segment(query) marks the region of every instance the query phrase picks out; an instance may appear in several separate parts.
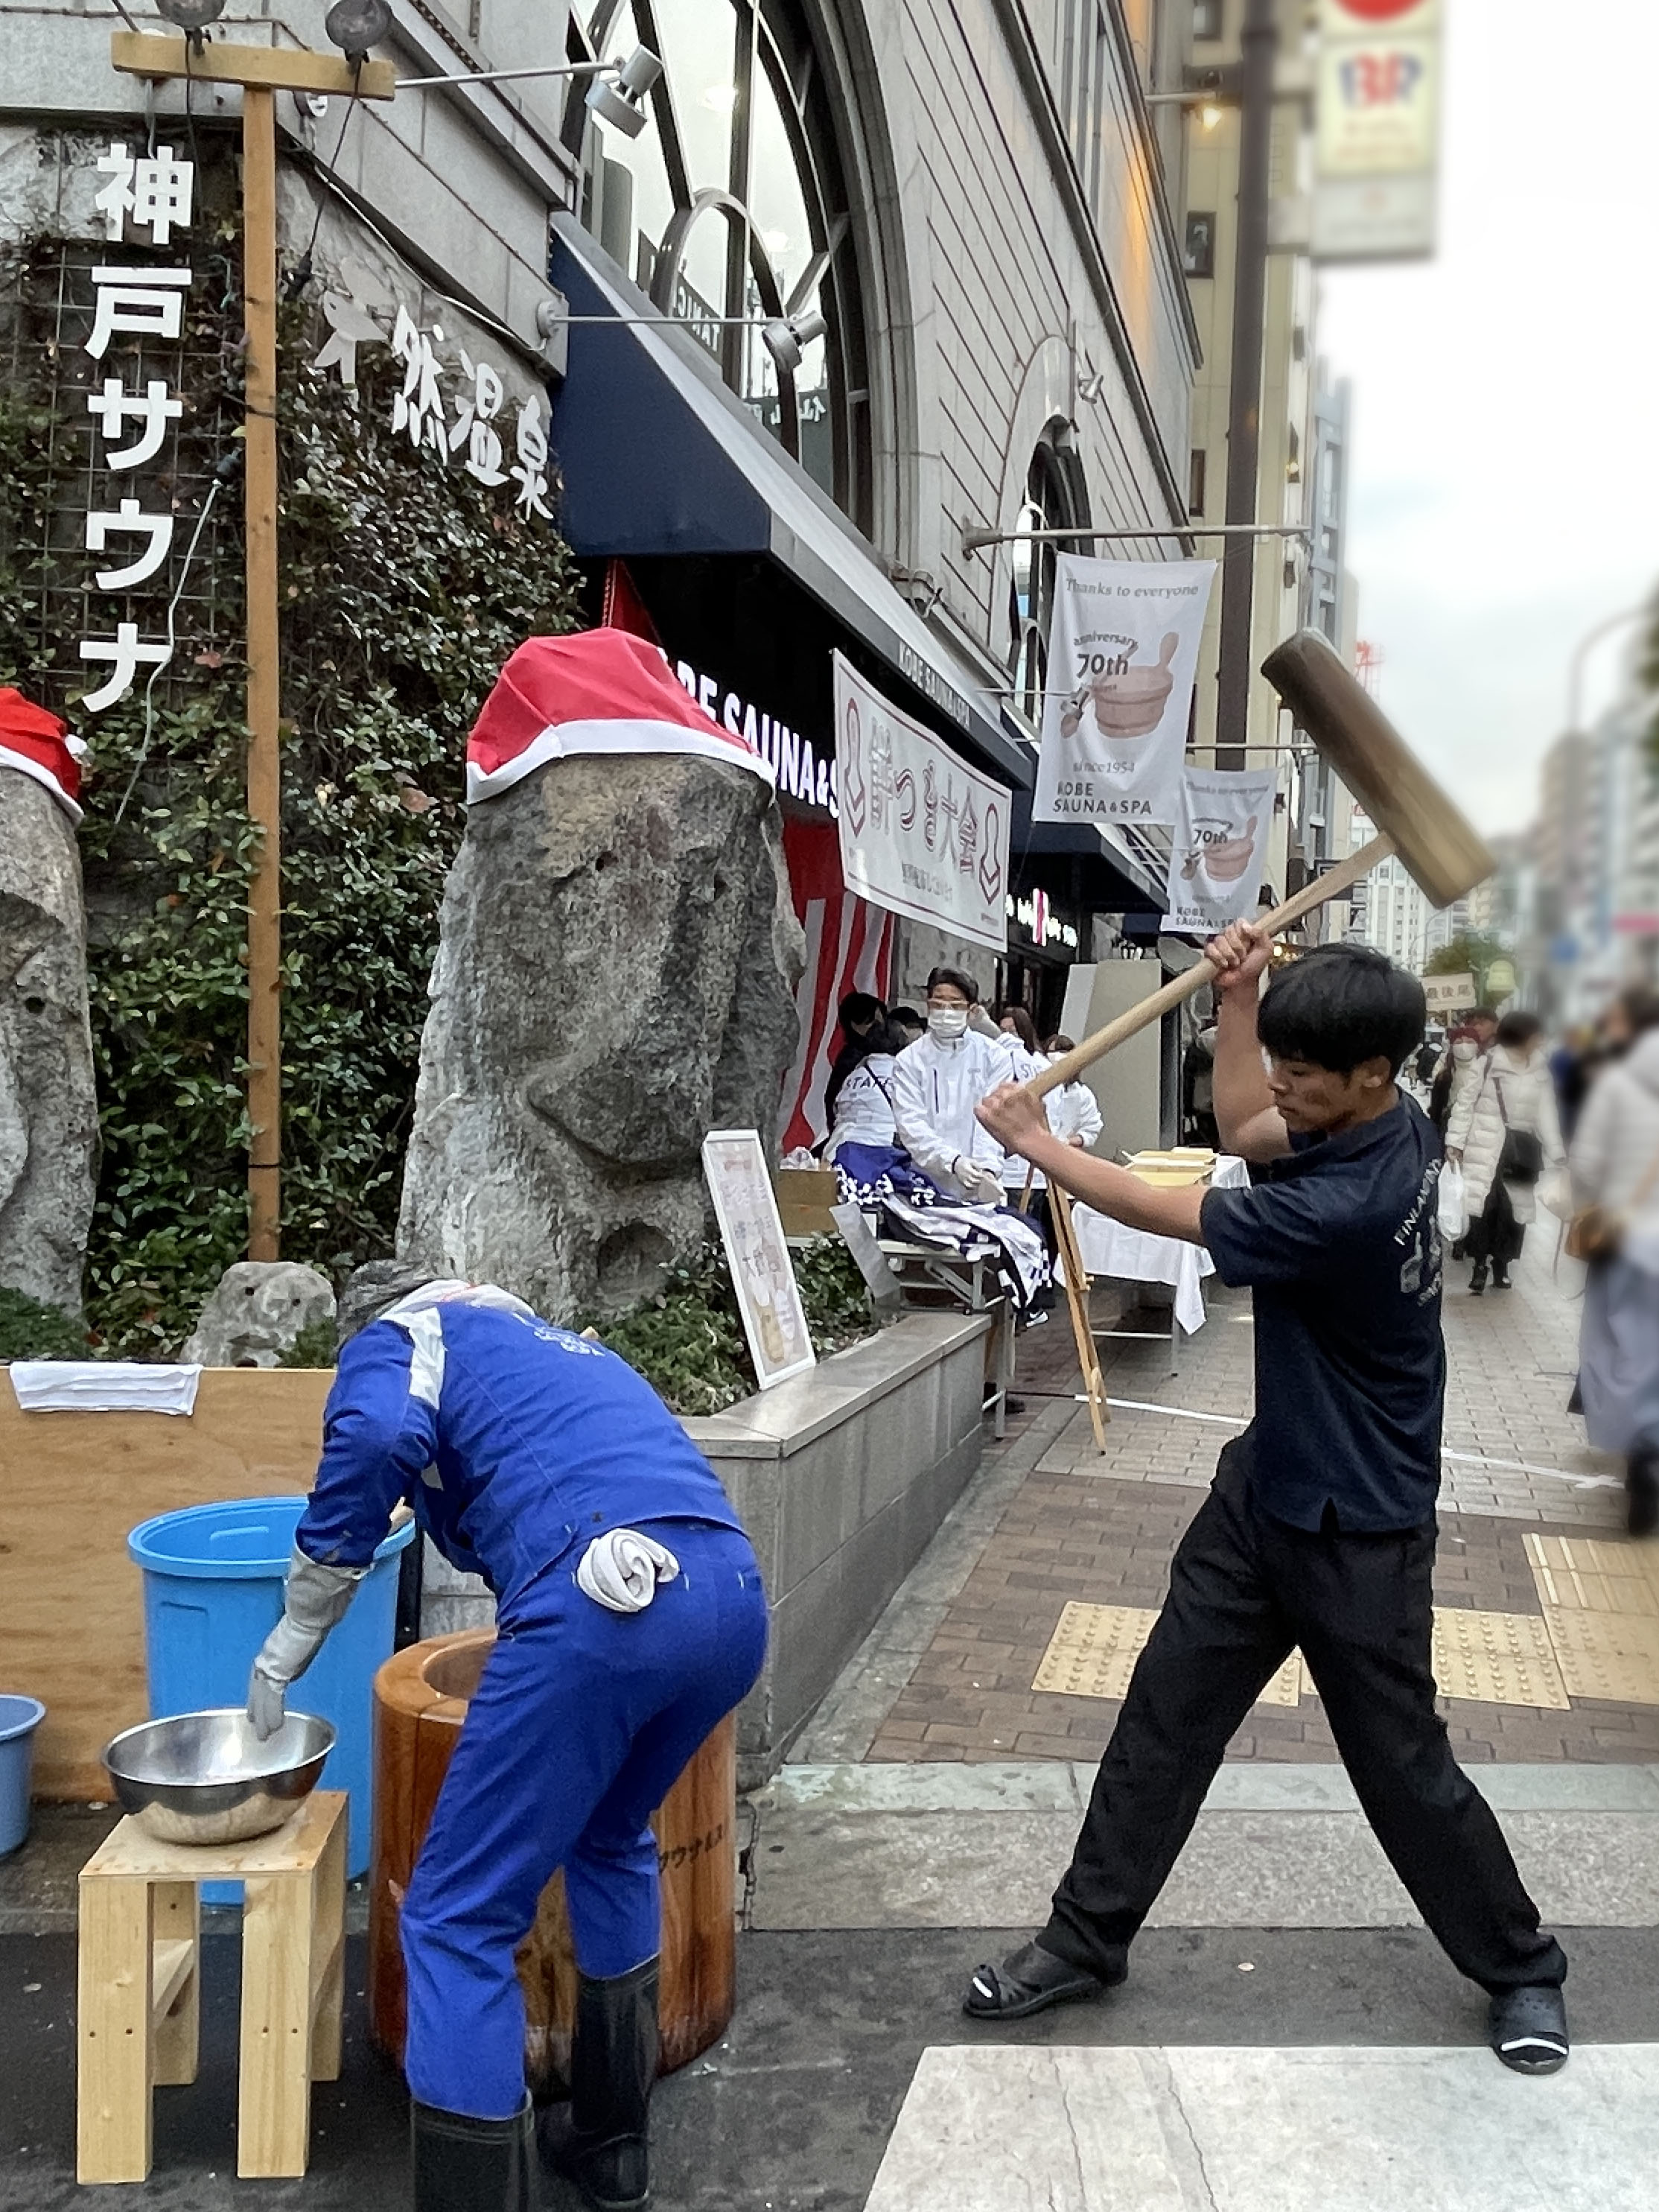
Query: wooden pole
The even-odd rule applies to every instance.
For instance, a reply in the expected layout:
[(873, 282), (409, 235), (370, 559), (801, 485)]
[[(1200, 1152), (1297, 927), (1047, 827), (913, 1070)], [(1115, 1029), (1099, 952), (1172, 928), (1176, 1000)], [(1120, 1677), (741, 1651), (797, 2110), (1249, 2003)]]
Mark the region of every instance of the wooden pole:
[(276, 234), (274, 92), (249, 84), (243, 90), (244, 299), (246, 331), (246, 545), (247, 655), (247, 802), (260, 842), (249, 893), (248, 966), (249, 1258), (259, 1261), (280, 1257), (281, 1061), (281, 799), (277, 537), (276, 343)]

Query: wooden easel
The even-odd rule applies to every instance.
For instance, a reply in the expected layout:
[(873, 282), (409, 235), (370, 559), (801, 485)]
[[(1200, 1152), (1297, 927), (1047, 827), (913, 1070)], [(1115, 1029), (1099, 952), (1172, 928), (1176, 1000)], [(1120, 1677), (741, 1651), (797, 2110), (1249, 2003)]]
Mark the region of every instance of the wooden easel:
[[(1110, 1419), (1089, 1313), (1091, 1280), (1084, 1269), (1075, 1233), (1068, 1194), (1049, 1179), (1048, 1189), (1067, 1303), (1097, 1448), (1103, 1454), (1106, 1449), (1104, 1429)], [(1029, 1168), (1018, 1203), (1018, 1212), (1028, 1212), (1036, 1170)]]

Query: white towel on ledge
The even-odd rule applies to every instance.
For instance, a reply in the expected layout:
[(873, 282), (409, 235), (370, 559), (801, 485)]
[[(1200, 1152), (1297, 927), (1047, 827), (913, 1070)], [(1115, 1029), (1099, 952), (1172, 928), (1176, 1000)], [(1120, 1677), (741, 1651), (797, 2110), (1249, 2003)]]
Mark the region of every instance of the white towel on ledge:
[(167, 1364), (137, 1362), (36, 1360), (11, 1362), (9, 1374), (15, 1399), (21, 1411), (148, 1412), (188, 1417), (193, 1411), (202, 1370), (199, 1364)]

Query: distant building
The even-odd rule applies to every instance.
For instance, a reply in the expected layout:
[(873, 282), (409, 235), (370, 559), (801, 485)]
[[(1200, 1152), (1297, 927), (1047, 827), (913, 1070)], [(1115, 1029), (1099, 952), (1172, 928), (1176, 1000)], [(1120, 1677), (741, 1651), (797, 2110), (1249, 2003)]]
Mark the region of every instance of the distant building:
[[(1396, 964), (1419, 973), (1428, 955), (1429, 923), (1433, 912), (1425, 896), (1397, 856), (1381, 861), (1365, 880), (1366, 898), (1357, 933), (1358, 940), (1386, 953)], [(1376, 833), (1368, 818), (1356, 807), (1353, 815), (1353, 837), (1360, 843)]]

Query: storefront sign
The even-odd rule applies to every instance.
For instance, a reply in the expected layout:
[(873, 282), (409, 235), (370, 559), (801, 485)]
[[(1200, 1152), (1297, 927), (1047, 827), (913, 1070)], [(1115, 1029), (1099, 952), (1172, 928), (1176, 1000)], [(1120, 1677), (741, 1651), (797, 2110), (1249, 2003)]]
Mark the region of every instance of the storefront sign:
[(1039, 890), (1017, 898), (1011, 893), (1006, 903), (1006, 919), (1026, 931), (1030, 943), (1040, 947), (1055, 946), (1075, 953), (1080, 943), (1078, 927), (1061, 920), (1052, 907), (1046, 893)]
[(1237, 772), (1188, 769), (1182, 779), (1170, 866), (1164, 928), (1207, 936), (1256, 912), (1264, 873), (1278, 779), (1276, 769)]
[(1311, 248), (1316, 261), (1349, 262), (1426, 256), (1435, 245), (1441, 29), (1439, 0), (1322, 0), (1316, 107)]
[(674, 665), (678, 680), (708, 714), (764, 757), (773, 767), (780, 793), (787, 793), (816, 812), (835, 820), (838, 812), (835, 760), (819, 753), (811, 741), (683, 659)]
[(1033, 821), (1164, 823), (1175, 822), (1199, 649), (1215, 562), (1127, 562), (1061, 555), (1057, 562), (1055, 605), (1049, 641), (1041, 754), (1031, 815)]
[(1010, 810), (1008, 791), (958, 759), (944, 744), (876, 692), (838, 652), (833, 657), (840, 783), (839, 827), (843, 876), (848, 890), (881, 908), (999, 951), (1005, 950)]
[(732, 1274), (758, 1382), (762, 1390), (816, 1365), (816, 1358), (760, 1138), (754, 1130), (716, 1130), (707, 1134), (702, 1148), (703, 1168)]

